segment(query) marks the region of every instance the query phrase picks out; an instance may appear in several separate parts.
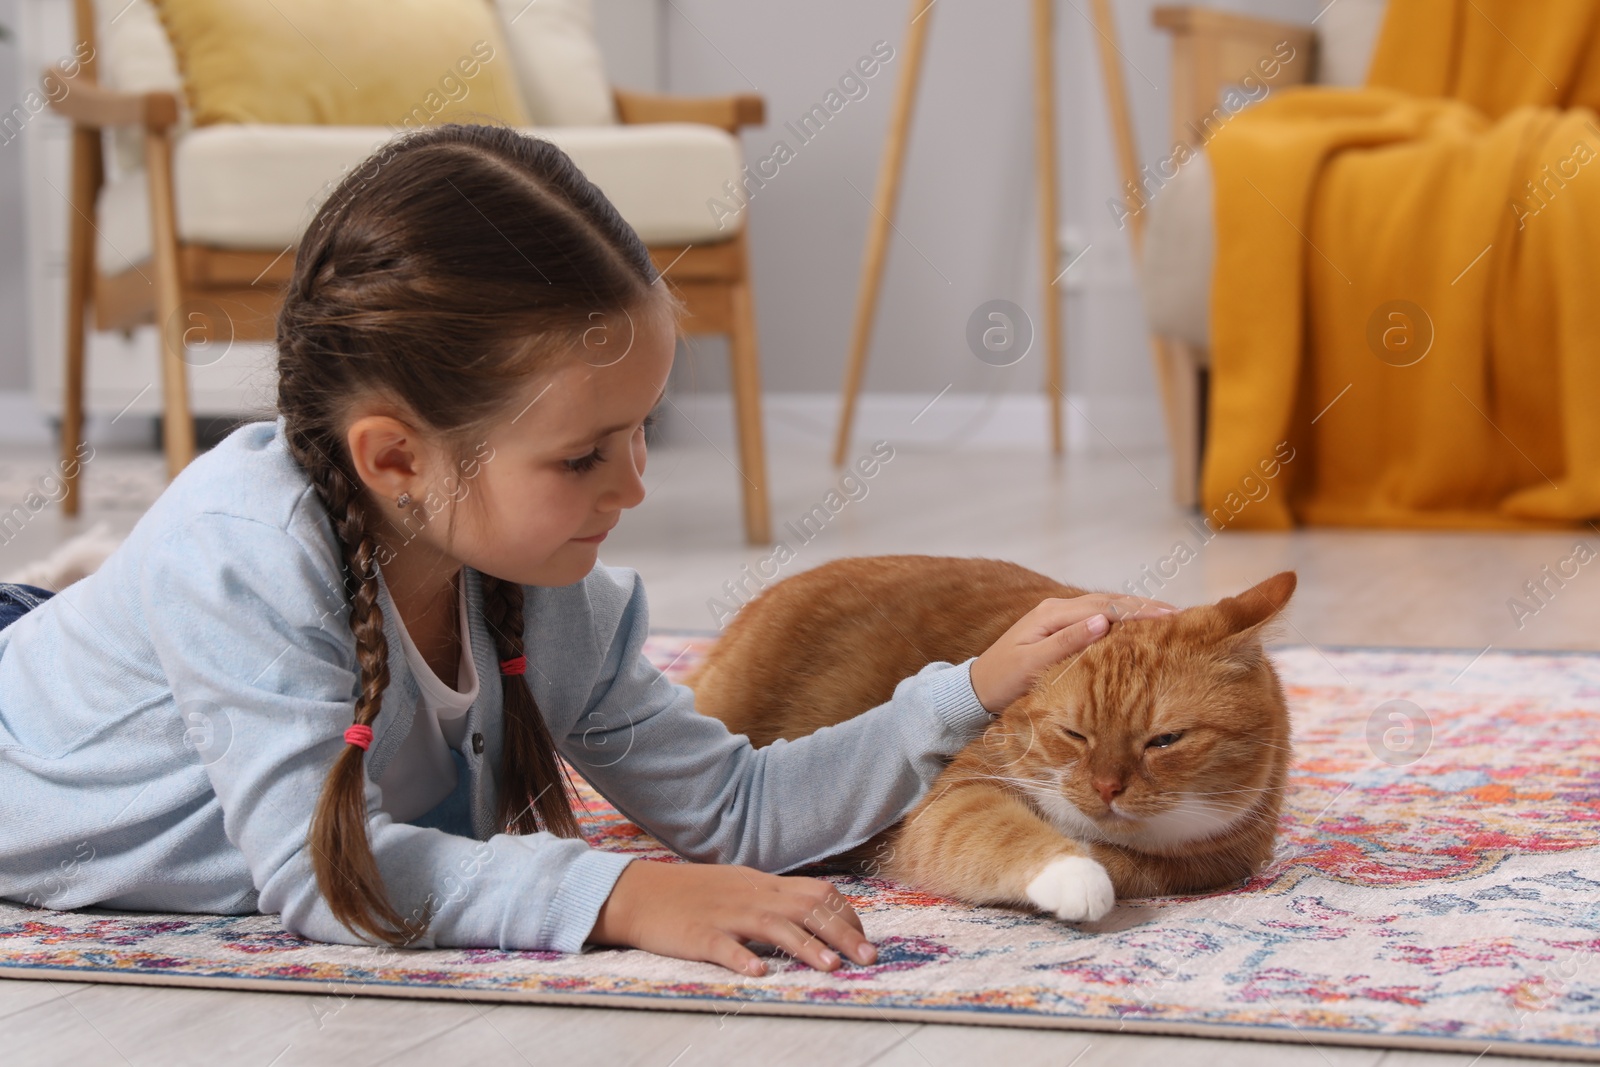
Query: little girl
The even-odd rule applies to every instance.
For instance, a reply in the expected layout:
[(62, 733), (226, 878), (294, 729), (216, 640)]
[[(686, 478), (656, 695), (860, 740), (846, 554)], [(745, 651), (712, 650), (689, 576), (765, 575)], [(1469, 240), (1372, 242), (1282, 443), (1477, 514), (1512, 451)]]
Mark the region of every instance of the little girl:
[[(181, 472), (98, 571), (55, 594), (19, 585), (1, 590), (0, 727), (0, 896), (42, 907), (279, 914), (289, 932), (329, 943), (578, 951), (587, 943), (633, 946), (759, 975), (767, 968), (746, 942), (763, 941), (821, 970), (875, 958), (855, 911), (826, 880), (776, 875), (855, 846), (909, 812), (950, 757), (1026, 690), (1039, 670), (1089, 645), (1110, 615), (1154, 611), (1165, 605), (1121, 596), (1045, 601), (984, 654), (959, 665), (931, 662), (872, 711), (804, 739), (760, 749), (694, 709), (692, 691), (670, 682), (642, 656), (649, 611), (636, 572), (597, 563), (598, 543), (643, 496), (644, 431), (671, 369), (679, 308), (637, 235), (559, 148), (503, 127), (449, 125), (395, 140), (339, 184), (307, 227), (277, 322), (277, 419), (244, 424)], [(589, 847), (579, 834), (563, 758), (624, 814), (693, 864), (647, 862)]]

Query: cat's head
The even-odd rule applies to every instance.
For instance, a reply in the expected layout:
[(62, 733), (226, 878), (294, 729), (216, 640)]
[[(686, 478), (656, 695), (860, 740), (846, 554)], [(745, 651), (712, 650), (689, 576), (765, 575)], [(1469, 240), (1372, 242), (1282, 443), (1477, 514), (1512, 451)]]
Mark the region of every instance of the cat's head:
[(1289, 715), (1282, 688), (1262, 643), (1265, 628), (1285, 607), (1296, 586), (1296, 573), (1286, 570), (1237, 595), (1156, 618), (1114, 622), (1107, 634), (1082, 652), (1042, 672), (1029, 694), (1009, 707), (986, 741), (988, 770), (1017, 784), (1062, 832), (1079, 840), (1102, 840), (1152, 852), (1176, 853), (1186, 844), (1229, 832), (1246, 819), (1276, 818), (1275, 802), (1263, 812), (1250, 810), (1269, 792), (1281, 791), (1289, 752)]

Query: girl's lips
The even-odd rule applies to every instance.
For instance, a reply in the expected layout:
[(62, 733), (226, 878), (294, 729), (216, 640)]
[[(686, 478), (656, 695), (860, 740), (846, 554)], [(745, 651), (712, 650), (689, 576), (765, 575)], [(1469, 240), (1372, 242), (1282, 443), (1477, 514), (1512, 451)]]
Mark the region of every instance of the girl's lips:
[(599, 534), (588, 537), (575, 538), (572, 540), (588, 543), (598, 543), (604, 540), (609, 531), (604, 531)]

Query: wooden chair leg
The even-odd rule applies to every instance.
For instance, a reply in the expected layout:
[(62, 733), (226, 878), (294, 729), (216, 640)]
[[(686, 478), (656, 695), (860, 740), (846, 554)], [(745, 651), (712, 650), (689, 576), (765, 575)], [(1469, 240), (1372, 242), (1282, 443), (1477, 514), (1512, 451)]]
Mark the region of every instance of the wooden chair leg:
[(145, 154), (149, 191), (156, 292), (155, 320), (161, 352), (165, 450), (170, 481), (195, 457), (195, 441), (184, 348), (185, 323), (180, 320), (181, 292), (171, 162), (171, 142), (168, 132), (145, 132)]
[[(1180, 507), (1193, 508), (1198, 502), (1199, 453), (1198, 402), (1198, 363), (1195, 353), (1185, 345), (1168, 338), (1150, 336), (1153, 367), (1163, 405), (1173, 467), (1173, 499)], [(1138, 187), (1140, 174), (1130, 108), (1121, 67), (1123, 56), (1117, 42), (1117, 30), (1110, 0), (1090, 0), (1111, 129), (1114, 137), (1120, 176), (1126, 188)], [(1142, 259), (1145, 216), (1142, 211), (1129, 216), (1130, 243), (1136, 266)]]
[(911, 0), (911, 19), (883, 157), (874, 196), (874, 210), (870, 218), (850, 352), (843, 391), (840, 421), (837, 431), (833, 461), (835, 468), (844, 465), (880, 291), (891, 220), (895, 214), (911, 119), (933, 6), (931, 0)]
[(101, 133), (96, 129), (74, 128), (71, 149), (71, 183), (68, 256), (68, 280), (65, 343), (63, 408), (60, 428), (61, 468), (64, 490), (61, 502), (64, 514), (70, 517), (80, 513), (79, 479), (81, 472), (80, 445), (83, 439), (83, 418), (86, 323), (90, 290), (95, 270), (92, 220), (96, 210), (96, 196), (100, 181)]
[(747, 248), (743, 247), (745, 237), (740, 233), (740, 256), (743, 263), (741, 277), (729, 287), (730, 324), (729, 339), (730, 360), (739, 448), (744, 521), (747, 542), (752, 545), (766, 545), (772, 542), (764, 443), (759, 359), (753, 302), (749, 278)]
[(1053, 0), (1033, 0), (1032, 14), (1035, 79), (1035, 132), (1036, 174), (1040, 202), (1041, 266), (1043, 285), (1044, 354), (1047, 360), (1044, 390), (1049, 404), (1053, 454), (1064, 455), (1063, 399), (1065, 391), (1061, 329), (1061, 303), (1064, 292), (1054, 284), (1060, 257), (1058, 209), (1057, 147), (1053, 82)]
[(1172, 459), (1174, 501), (1182, 508), (1195, 508), (1199, 502), (1200, 456), (1200, 362), (1198, 354), (1189, 344), (1165, 337), (1161, 346), (1166, 365), (1167, 393), (1170, 403), (1168, 422)]

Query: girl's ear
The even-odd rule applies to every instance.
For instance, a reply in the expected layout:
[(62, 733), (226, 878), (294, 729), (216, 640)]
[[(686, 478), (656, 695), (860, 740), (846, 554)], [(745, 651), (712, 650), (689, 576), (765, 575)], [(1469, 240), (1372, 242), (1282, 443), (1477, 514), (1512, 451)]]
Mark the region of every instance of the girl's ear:
[(346, 433), (346, 442), (357, 477), (381, 500), (394, 498), (409, 484), (421, 476), (419, 435), (403, 422), (391, 416), (377, 413), (361, 415), (352, 422)]
[(1287, 604), (1297, 586), (1297, 576), (1295, 571), (1284, 571), (1266, 579), (1240, 594), (1220, 600), (1213, 609), (1217, 618), (1222, 622), (1224, 634), (1233, 636), (1238, 643), (1255, 636), (1264, 624), (1278, 615)]

